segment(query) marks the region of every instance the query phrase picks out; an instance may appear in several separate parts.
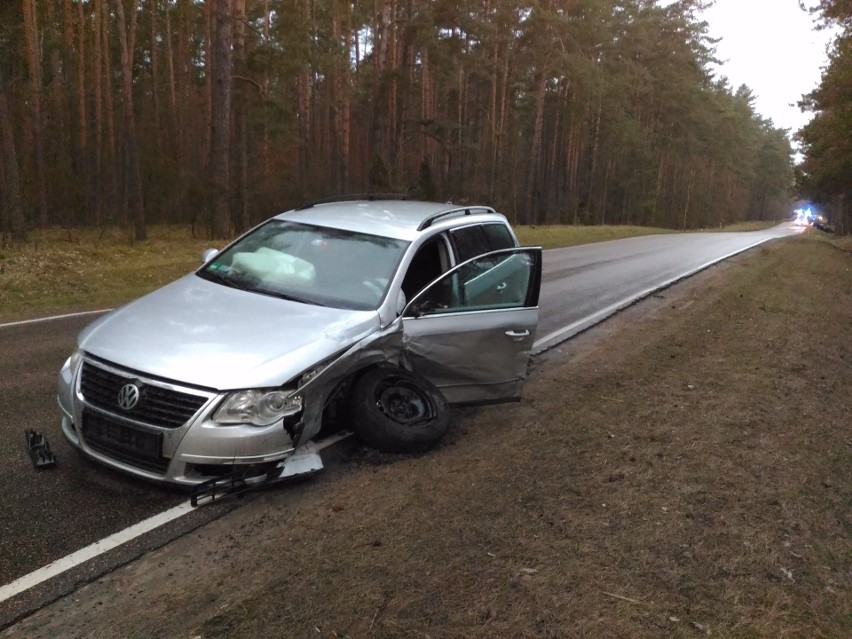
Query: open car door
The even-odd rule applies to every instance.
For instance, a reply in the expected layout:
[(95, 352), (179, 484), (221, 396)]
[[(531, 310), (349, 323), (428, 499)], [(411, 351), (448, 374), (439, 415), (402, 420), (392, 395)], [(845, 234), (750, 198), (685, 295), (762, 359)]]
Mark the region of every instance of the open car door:
[(403, 314), (403, 349), (406, 360), (414, 372), (427, 378), (440, 389), (450, 403), (489, 403), (519, 399), (538, 323), (538, 301), (541, 277), (541, 248), (514, 248), (491, 252), (471, 259), (453, 268), (411, 300)]

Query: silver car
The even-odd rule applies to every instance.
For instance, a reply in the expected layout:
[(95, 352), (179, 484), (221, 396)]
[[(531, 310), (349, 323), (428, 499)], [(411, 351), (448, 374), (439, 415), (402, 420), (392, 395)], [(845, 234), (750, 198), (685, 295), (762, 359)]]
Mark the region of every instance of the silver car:
[(78, 347), (61, 369), (58, 388), (63, 434), (87, 456), (114, 468), (152, 480), (196, 486), (237, 470), (246, 475), (281, 478), (322, 467), (311, 440), (337, 429), (353, 430), (365, 442), (386, 451), (417, 451), (433, 446), (448, 430), (448, 405), (518, 400), (537, 326), (541, 260), (540, 248), (521, 248), (506, 218), (488, 207), (390, 200), (352, 200), (311, 205), (276, 216), (237, 239), (221, 252), (206, 251), (201, 269), (101, 317), (79, 334)]

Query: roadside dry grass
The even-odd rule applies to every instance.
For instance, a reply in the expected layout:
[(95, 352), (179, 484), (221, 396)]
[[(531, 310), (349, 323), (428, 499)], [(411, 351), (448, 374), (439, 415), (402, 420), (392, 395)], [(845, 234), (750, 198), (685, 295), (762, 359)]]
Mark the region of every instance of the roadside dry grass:
[(721, 227), (711, 228), (702, 230), (732, 232), (745, 232), (763, 230), (776, 226), (780, 221), (776, 220), (774, 221), (749, 221), (734, 223)]
[(189, 227), (148, 227), (149, 241), (133, 242), (129, 232), (116, 229), (99, 230), (89, 229), (51, 229), (33, 232), (29, 242), (0, 248), (0, 321), (36, 317), (52, 313), (108, 307), (124, 303), (188, 273), (199, 265), (201, 251), (212, 244), (209, 240), (193, 238)]
[(450, 638), (636, 637), (835, 638), (852, 636), (852, 400), (852, 265), (849, 255), (814, 237), (797, 237), (769, 244), (648, 299), (534, 361), (523, 403), (460, 413), (444, 446), (420, 457), (384, 456), (362, 449), (325, 479), (257, 496), (254, 502), (48, 607), (2, 634), (4, 638), (119, 636), (145, 637)]
[(824, 234), (821, 234), (824, 239), (832, 244), (836, 247), (849, 253), (852, 253), (852, 235), (840, 236), (828, 236)]
[(600, 226), (539, 225), (535, 226), (516, 226), (515, 230), (521, 244), (529, 246), (541, 246), (545, 249), (564, 247), (647, 235), (677, 232), (673, 230), (649, 227), (604, 225)]

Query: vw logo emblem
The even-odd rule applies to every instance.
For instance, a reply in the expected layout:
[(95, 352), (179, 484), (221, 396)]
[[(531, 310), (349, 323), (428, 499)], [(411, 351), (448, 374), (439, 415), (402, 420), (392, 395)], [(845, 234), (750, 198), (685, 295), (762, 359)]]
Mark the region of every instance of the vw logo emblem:
[(119, 407), (126, 411), (130, 411), (138, 404), (140, 397), (140, 390), (138, 386), (132, 383), (130, 383), (123, 386), (119, 391), (117, 399)]

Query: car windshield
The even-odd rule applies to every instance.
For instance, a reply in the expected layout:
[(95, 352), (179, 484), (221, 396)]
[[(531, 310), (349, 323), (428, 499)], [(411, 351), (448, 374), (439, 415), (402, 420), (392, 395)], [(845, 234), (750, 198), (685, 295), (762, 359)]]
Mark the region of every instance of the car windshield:
[(219, 254), (197, 274), (203, 278), (236, 288), (311, 304), (356, 310), (376, 309), (384, 297), (407, 243), (401, 240), (325, 227), (279, 220), (273, 220), (263, 225)]

